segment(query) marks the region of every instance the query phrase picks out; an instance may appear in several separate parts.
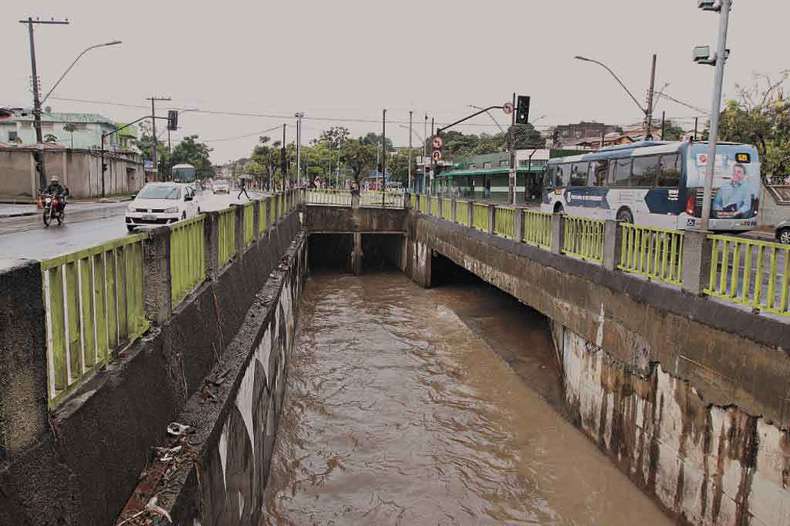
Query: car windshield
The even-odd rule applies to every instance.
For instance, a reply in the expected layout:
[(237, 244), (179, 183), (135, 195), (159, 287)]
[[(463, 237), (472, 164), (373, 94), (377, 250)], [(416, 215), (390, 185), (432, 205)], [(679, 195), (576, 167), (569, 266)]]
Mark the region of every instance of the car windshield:
[(178, 200), (180, 197), (180, 190), (177, 186), (165, 185), (149, 185), (144, 187), (138, 195), (138, 198), (145, 199), (159, 199)]

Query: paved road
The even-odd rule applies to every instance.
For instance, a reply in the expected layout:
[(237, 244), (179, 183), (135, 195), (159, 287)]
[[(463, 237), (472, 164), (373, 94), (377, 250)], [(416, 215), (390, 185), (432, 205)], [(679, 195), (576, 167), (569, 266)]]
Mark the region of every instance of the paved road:
[[(123, 217), (128, 203), (113, 204), (97, 209), (71, 214), (71, 206), (67, 210), (67, 219), (64, 225), (44, 228), (39, 216), (8, 218), (0, 221), (0, 257), (43, 259), (72, 252), (127, 235)], [(207, 193), (197, 198), (202, 211), (213, 211), (228, 207), (232, 203), (238, 203), (235, 195), (215, 195)], [(257, 197), (251, 193), (250, 197)]]

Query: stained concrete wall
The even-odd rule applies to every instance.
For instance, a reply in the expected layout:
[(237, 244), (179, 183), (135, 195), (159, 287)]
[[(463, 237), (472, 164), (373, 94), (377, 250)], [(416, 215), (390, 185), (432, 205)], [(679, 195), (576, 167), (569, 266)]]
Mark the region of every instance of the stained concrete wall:
[(285, 392), (287, 359), (293, 347), (298, 303), (307, 266), (306, 244), (300, 236), (290, 248), (283, 261), (257, 296), (238, 333), (199, 391), (189, 401), (176, 420), (193, 428), (188, 437), (189, 449), (184, 448), (185, 441), (173, 437), (159, 450), (174, 452), (157, 455), (147, 469), (137, 488), (118, 519), (118, 524), (135, 515), (140, 523), (154, 523), (158, 515), (143, 508), (153, 498), (169, 515), (175, 524), (194, 524), (231, 526), (257, 524), (261, 517), (261, 506), (268, 478), (273, 446)]
[(405, 271), (422, 285), (430, 285), (431, 255), (433, 250), (551, 318), (563, 358), (567, 402), (578, 425), (637, 483), (683, 523), (719, 525), (763, 524), (775, 526), (789, 524), (790, 408), (790, 357), (786, 354), (790, 335), (788, 322), (762, 316), (621, 273), (414, 213), (409, 221)]
[(210, 281), (206, 282), (177, 307), (171, 318), (125, 351), (50, 414), (49, 425), (31, 446), (0, 462), (0, 524), (77, 526), (111, 524), (126, 503), (148, 461), (151, 446), (164, 441), (168, 423), (176, 419), (188, 400), (203, 387), (206, 376), (228, 352), (260, 290), (267, 282), (300, 231), (298, 213), (292, 212)]

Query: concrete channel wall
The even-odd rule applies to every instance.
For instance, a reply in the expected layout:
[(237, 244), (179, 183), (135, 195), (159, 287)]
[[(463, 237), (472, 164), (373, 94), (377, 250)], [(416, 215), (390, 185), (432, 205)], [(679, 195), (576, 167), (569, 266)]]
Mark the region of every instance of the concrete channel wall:
[[(5, 266), (0, 274), (0, 412), (0, 525), (91, 525), (112, 524), (128, 500), (151, 457), (151, 447), (166, 441), (168, 424), (178, 419), (191, 398), (205, 392), (205, 381), (216, 365), (235, 353), (234, 341), (261, 301), (260, 293), (278, 292), (284, 269), (302, 243), (299, 211), (292, 210), (285, 214), (274, 214), (264, 230), (256, 228), (254, 237), (235, 235), (238, 250), (224, 266), (209, 265), (207, 279), (176, 305), (171, 303), (170, 273), (164, 265), (162, 274), (146, 274), (145, 303), (151, 327), (141, 339), (114, 353), (113, 358), (50, 409), (47, 393), (45, 312), (42, 303), (42, 274), (38, 262), (14, 262)], [(170, 254), (154, 235), (146, 248), (147, 256), (167, 262)], [(243, 232), (244, 211), (236, 212), (236, 232)], [(272, 366), (283, 368), (277, 358)], [(206, 257), (216, 261), (216, 252)], [(278, 316), (284, 325), (284, 312)]]
[(574, 421), (615, 463), (681, 523), (712, 525), (790, 525), (790, 383), (790, 359), (787, 354), (790, 331), (787, 323), (770, 316), (756, 316), (747, 311), (674, 288), (459, 225), (411, 211), (401, 268), (420, 285), (431, 286), (431, 254), (440, 254), (546, 315), (551, 321), (564, 372), (566, 400)]

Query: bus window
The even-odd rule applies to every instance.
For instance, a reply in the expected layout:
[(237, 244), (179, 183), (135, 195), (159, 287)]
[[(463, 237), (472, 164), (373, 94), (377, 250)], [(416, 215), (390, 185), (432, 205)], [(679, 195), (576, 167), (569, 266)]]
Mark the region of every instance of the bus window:
[(623, 159), (618, 159), (611, 161), (612, 168), (610, 171), (610, 186), (629, 186), (629, 183), (631, 175), (631, 158), (625, 158)]
[(567, 186), (570, 179), (570, 170), (571, 166), (569, 163), (565, 163), (558, 166), (559, 172), (555, 178), (555, 187), (563, 187)]
[(632, 174), (629, 186), (636, 187), (651, 187), (655, 186), (657, 177), (659, 170), (659, 156), (641, 156), (633, 158)]
[(583, 186), (587, 186), (588, 182), (588, 176), (589, 162), (582, 162), (580, 163), (574, 163), (571, 167), (570, 182), (570, 186), (580, 187)]
[(657, 187), (672, 187), (676, 188), (680, 186), (681, 170), (680, 157), (677, 153), (672, 155), (663, 155), (660, 162), (661, 168), (657, 183)]
[(591, 176), (593, 186), (605, 186), (608, 174), (609, 168), (609, 160), (600, 160), (591, 162)]

